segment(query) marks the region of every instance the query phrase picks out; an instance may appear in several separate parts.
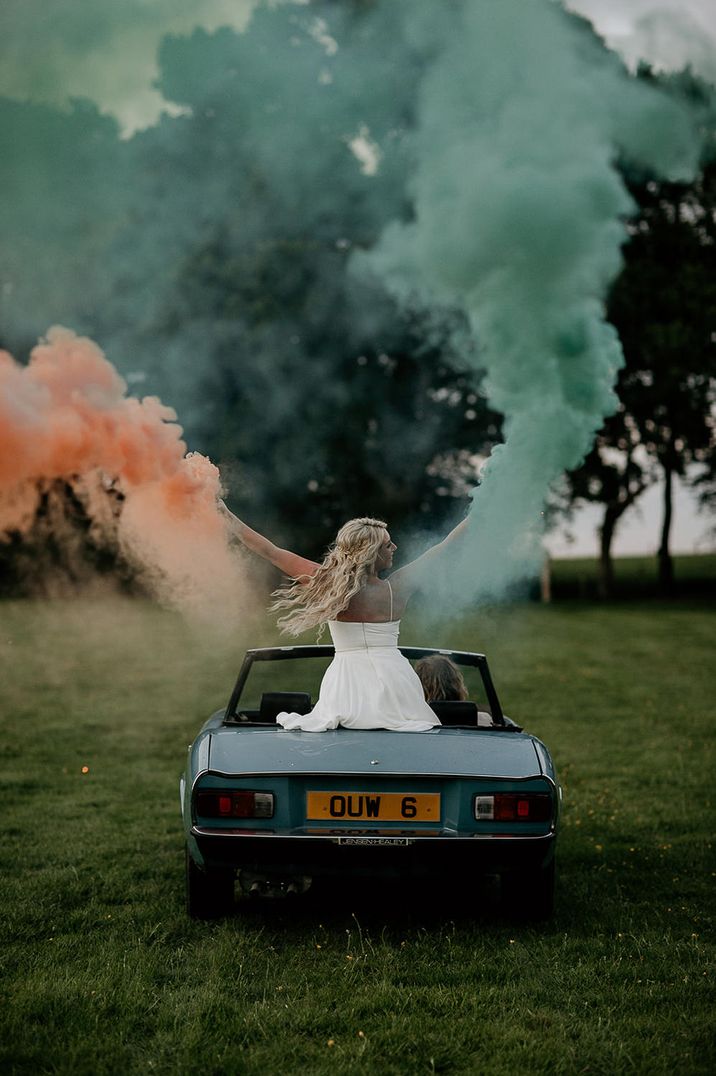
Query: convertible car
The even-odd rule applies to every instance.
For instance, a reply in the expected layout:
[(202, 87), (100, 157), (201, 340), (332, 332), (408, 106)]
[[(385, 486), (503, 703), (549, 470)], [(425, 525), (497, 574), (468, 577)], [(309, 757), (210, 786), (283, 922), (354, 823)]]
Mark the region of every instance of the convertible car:
[(376, 878), (499, 875), (501, 901), (508, 912), (530, 918), (548, 918), (553, 908), (556, 843), (561, 794), (553, 762), (545, 745), (503, 714), (484, 654), (401, 646), (402, 655), (413, 661), (429, 654), (446, 654), (461, 667), (474, 701), (432, 703), (441, 724), (429, 732), (338, 729), (322, 733), (288, 732), (275, 722), (280, 711), (306, 713), (312, 708), (311, 695), (334, 651), (330, 645), (255, 648), (247, 652), (228, 705), (209, 718), (188, 750), (187, 768), (179, 783), (186, 844), (186, 897), (189, 916), (207, 918), (227, 914), (233, 906), (236, 876), (243, 894), (272, 897), (306, 892), (313, 879), (331, 875)]

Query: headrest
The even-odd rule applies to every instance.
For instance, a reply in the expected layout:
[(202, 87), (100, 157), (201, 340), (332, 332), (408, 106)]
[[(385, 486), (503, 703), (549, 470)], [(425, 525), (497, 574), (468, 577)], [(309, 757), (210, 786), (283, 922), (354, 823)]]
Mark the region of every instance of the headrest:
[(311, 711), (312, 705), (310, 694), (303, 692), (265, 692), (261, 698), (259, 714), (257, 720), (263, 723), (275, 723), (277, 715), (282, 712), (297, 713), (303, 715)]
[(428, 703), (443, 725), (455, 725), (478, 726), (478, 712), (476, 703), (471, 701), (453, 701), (438, 700)]

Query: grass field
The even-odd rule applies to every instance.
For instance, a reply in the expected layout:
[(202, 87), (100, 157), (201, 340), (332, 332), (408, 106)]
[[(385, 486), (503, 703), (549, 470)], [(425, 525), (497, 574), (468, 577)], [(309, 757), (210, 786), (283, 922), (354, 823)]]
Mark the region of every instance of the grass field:
[[(618, 599), (635, 600), (647, 600), (659, 595), (657, 556), (626, 556), (614, 558), (614, 597)], [(716, 556), (712, 553), (704, 554), (677, 555), (673, 558), (674, 574), (672, 596), (691, 599), (716, 598)], [(552, 588), (554, 599), (568, 598), (595, 599), (598, 592), (598, 566), (595, 558), (581, 557), (557, 560), (552, 563)]]
[(650, 1073), (714, 1072), (713, 905), (716, 865), (713, 846), (714, 708), (714, 611), (700, 604), (517, 606), (464, 619), (429, 639), (416, 620), (406, 622), (401, 640), (487, 651), (506, 711), (550, 744), (565, 788), (555, 919), (539, 929), (503, 920), (487, 885), (456, 899), (461, 879), (428, 892), (394, 885), (374, 898), (338, 887), (297, 905), (250, 906), (216, 923), (189, 922), (183, 909), (183, 857), (177, 786), (186, 748), (206, 715), (225, 701), (244, 640), (200, 639), (176, 617), (137, 602), (108, 600), (50, 604), (8, 603), (0, 606), (2, 671), (2, 911), (0, 1068), (7, 1073), (121, 1074), (428, 1073)]

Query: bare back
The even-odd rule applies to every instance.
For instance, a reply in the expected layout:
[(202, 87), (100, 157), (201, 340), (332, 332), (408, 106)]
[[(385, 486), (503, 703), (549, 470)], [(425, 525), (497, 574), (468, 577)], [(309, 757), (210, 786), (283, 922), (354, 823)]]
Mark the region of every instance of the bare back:
[(376, 578), (365, 585), (350, 601), (347, 607), (335, 618), (339, 621), (346, 622), (381, 623), (400, 620), (408, 602), (396, 592), (387, 581)]

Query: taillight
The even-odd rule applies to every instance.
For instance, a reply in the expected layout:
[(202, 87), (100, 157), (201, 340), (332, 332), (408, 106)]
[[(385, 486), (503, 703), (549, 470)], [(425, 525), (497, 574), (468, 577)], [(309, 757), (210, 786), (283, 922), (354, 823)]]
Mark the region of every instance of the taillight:
[(274, 793), (239, 790), (198, 790), (196, 797), (196, 808), (198, 816), (212, 818), (272, 818), (274, 811)]
[(539, 793), (514, 793), (510, 792), (484, 796), (476, 795), (474, 805), (475, 820), (481, 821), (485, 820), (519, 822), (548, 822), (552, 816), (552, 799), (549, 794)]

